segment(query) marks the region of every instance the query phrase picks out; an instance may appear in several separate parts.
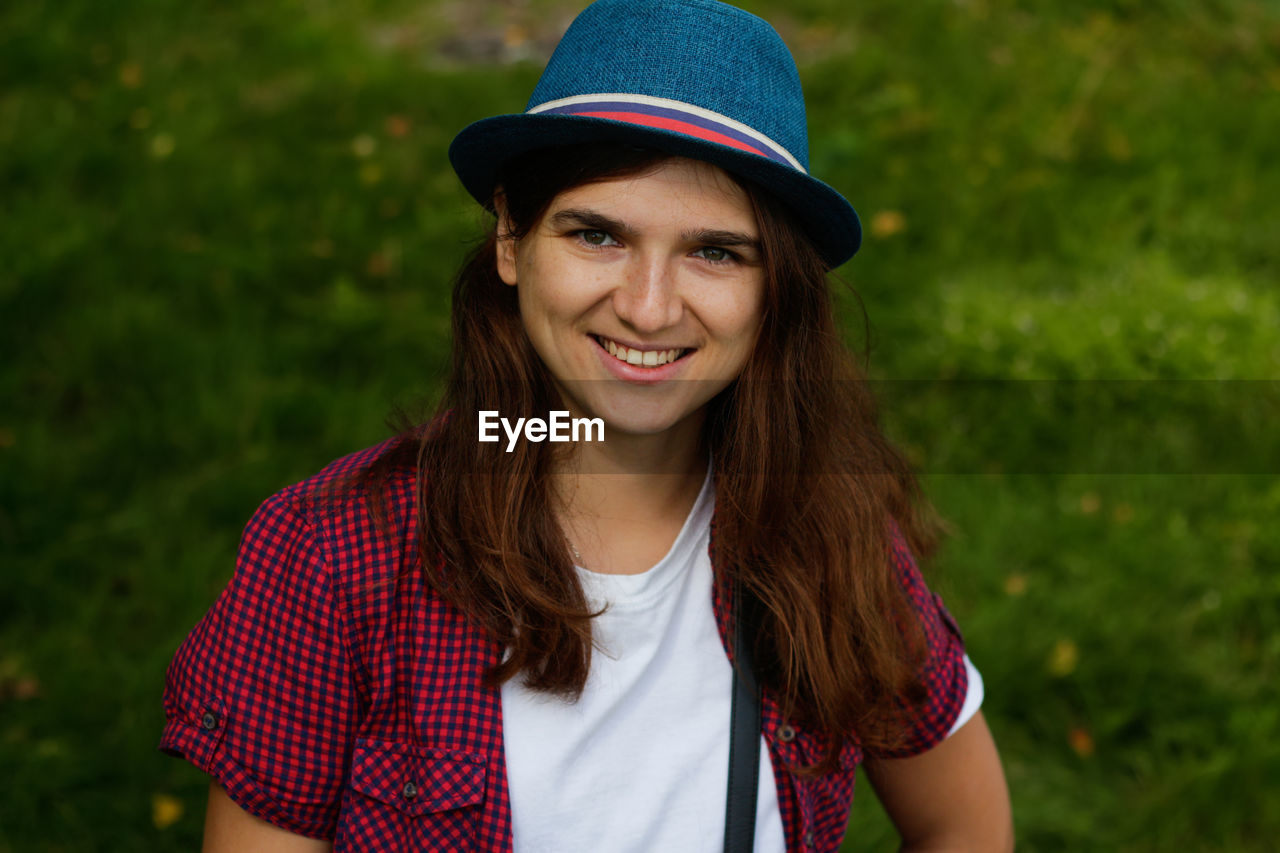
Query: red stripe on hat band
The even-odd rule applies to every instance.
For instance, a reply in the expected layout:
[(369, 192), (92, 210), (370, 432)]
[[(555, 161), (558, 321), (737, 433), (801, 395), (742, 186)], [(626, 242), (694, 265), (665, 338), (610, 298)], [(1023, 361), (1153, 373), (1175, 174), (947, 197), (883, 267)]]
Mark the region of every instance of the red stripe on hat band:
[(764, 157), (770, 157), (767, 153), (744, 143), (741, 141), (694, 124), (664, 117), (630, 112), (604, 111), (590, 111), (570, 114), (588, 117), (597, 117), (673, 131), (749, 152)]

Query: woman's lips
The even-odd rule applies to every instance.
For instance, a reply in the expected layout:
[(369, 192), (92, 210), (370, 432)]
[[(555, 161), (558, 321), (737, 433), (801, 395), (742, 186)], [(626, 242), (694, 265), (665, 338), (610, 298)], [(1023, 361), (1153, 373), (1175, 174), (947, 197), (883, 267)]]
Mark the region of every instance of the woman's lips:
[(593, 335), (599, 345), (620, 361), (633, 365), (648, 367), (660, 366), (677, 360), (690, 349), (679, 347), (671, 348), (660, 348), (652, 347), (648, 348), (630, 347), (603, 336)]
[(634, 383), (647, 384), (660, 382), (671, 378), (684, 369), (684, 364), (696, 350), (692, 348), (666, 348), (644, 349), (626, 346), (603, 336), (590, 335), (596, 346), (597, 353), (605, 367), (617, 378)]

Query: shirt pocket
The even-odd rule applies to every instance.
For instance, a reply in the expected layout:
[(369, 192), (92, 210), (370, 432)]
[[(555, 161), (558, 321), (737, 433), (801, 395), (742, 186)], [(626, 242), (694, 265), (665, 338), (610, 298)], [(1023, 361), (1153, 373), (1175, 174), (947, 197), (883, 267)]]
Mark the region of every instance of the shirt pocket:
[[(791, 778), (799, 811), (801, 850), (837, 850), (849, 818), (857, 767), (862, 759), (862, 749), (856, 739), (848, 738), (842, 743), (836, 767), (833, 771), (822, 775), (798, 772), (799, 768), (815, 765), (824, 757), (827, 739), (813, 732), (797, 727), (790, 730), (791, 742), (784, 751), (793, 770)], [(786, 740), (780, 733), (779, 740)]]
[(334, 850), (388, 850), (419, 849), (437, 851), (471, 851), (478, 814), (485, 798), (487, 763), (483, 754), (384, 741), (357, 739), (353, 751), (349, 786), (346, 790)]
[[(825, 738), (806, 728), (783, 723), (773, 732), (773, 738), (776, 742), (778, 751), (793, 774), (801, 768), (814, 766), (825, 757), (827, 742)], [(842, 773), (852, 773), (863, 760), (863, 751), (856, 738), (846, 738), (841, 745), (836, 771)], [(805, 777), (809, 774), (798, 774)]]

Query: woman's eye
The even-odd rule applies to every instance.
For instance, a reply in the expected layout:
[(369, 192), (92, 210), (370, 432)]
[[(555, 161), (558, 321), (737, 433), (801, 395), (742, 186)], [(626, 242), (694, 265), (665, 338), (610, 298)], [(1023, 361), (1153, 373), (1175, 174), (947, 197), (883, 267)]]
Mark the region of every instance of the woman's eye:
[(731, 252), (725, 248), (712, 246), (706, 246), (697, 250), (694, 254), (700, 256), (704, 259), (714, 263), (724, 263), (733, 260), (736, 256)]
[(607, 232), (598, 230), (583, 230), (578, 232), (579, 237), (585, 242), (594, 246), (604, 246), (613, 244), (615, 242), (611, 236)]

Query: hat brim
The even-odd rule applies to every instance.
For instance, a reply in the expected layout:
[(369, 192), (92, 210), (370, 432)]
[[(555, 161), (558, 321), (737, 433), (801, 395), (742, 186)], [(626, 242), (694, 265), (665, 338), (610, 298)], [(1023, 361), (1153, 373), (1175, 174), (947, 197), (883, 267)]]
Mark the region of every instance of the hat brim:
[(853, 257), (861, 244), (861, 226), (856, 211), (838, 191), (801, 171), (762, 156), (666, 130), (595, 117), (534, 114), (515, 114), (492, 117), (473, 123), (460, 132), (449, 147), (449, 159), (467, 191), (482, 205), (490, 208), (500, 166), (514, 156), (539, 149), (589, 142), (615, 142), (648, 146), (680, 156), (710, 162), (771, 192), (791, 209), (827, 264), (833, 269)]

